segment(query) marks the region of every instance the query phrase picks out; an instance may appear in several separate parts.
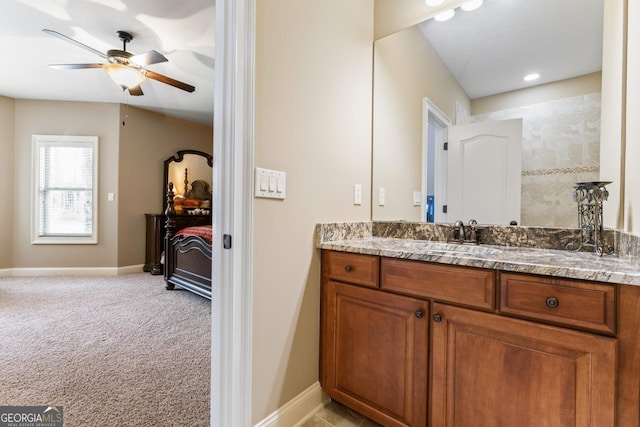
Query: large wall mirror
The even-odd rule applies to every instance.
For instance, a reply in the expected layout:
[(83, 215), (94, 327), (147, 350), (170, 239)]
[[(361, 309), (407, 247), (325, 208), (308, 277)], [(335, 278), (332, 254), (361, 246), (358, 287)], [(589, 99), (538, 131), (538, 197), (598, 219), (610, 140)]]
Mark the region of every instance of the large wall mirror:
[[(181, 150), (175, 155), (164, 161), (164, 193), (166, 193), (169, 182), (173, 183), (173, 190), (176, 197), (180, 198), (181, 202), (174, 205), (179, 214), (187, 214), (192, 213), (196, 209), (203, 209), (210, 213), (210, 206), (212, 199), (212, 173), (213, 161), (211, 155), (197, 150)], [(166, 211), (167, 203), (165, 196), (163, 199), (163, 213)]]
[[(472, 191), (476, 198), (467, 205), (478, 207), (477, 213), (467, 207), (461, 219), (443, 212), (442, 206), (455, 200), (447, 185), (456, 180), (443, 149), (451, 127), (471, 126), (479, 123), (515, 120), (521, 122), (520, 159), (517, 170), (517, 195), (507, 200), (519, 205), (519, 225), (575, 228), (578, 221), (576, 203), (571, 199), (575, 182), (600, 180), (600, 159), (603, 13), (605, 0), (545, 0), (527, 1), (485, 0), (481, 8), (471, 11), (456, 9), (453, 18), (442, 22), (431, 19), (379, 39), (374, 46), (372, 219), (447, 222), (480, 216), (482, 205), (495, 203), (491, 198), (496, 189), (479, 186)], [(499, 170), (498, 154), (484, 152), (471, 154), (474, 164), (463, 169), (489, 175)], [(525, 81), (524, 76), (538, 72), (539, 80)]]

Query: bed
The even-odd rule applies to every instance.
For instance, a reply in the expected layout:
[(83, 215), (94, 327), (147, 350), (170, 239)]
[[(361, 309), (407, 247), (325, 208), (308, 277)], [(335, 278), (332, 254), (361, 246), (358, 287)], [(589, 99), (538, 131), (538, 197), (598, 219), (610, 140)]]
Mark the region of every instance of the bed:
[(173, 189), (173, 184), (169, 182), (166, 200), (167, 204), (165, 213), (166, 217), (166, 227), (164, 251), (164, 276), (167, 290), (181, 288), (192, 292), (211, 300), (211, 280), (212, 254), (211, 237), (212, 233), (211, 222), (211, 216), (208, 210), (184, 206), (176, 212), (176, 203), (181, 198), (176, 198)]

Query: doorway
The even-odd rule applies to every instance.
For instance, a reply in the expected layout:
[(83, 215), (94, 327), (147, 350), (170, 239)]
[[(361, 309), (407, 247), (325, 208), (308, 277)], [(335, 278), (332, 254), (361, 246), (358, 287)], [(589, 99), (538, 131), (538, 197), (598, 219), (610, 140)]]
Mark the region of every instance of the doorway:
[(447, 153), (445, 146), (448, 136), (448, 128), (451, 124), (451, 119), (443, 112), (428, 98), (423, 98), (423, 159), (421, 217), (421, 221), (428, 222), (447, 222), (447, 215), (445, 207), (447, 203)]

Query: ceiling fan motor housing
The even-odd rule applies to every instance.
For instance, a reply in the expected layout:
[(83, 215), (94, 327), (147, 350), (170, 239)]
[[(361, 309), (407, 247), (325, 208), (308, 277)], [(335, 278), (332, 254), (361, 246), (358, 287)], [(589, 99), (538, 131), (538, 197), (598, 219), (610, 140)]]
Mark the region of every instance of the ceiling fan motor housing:
[(116, 63), (129, 66), (135, 66), (138, 68), (140, 67), (129, 61), (129, 58), (133, 56), (133, 54), (122, 50), (113, 49), (107, 51), (107, 58), (110, 63)]

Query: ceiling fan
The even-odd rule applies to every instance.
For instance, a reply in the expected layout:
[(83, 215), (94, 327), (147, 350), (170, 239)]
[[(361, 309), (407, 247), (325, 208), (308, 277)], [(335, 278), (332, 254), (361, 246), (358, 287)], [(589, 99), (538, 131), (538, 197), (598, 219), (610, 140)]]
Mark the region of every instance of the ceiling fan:
[(59, 38), (91, 52), (107, 60), (107, 63), (65, 64), (50, 64), (51, 68), (64, 70), (77, 69), (102, 68), (113, 80), (132, 95), (137, 96), (144, 95), (140, 85), (145, 78), (149, 78), (175, 87), (188, 92), (193, 92), (196, 87), (144, 68), (145, 66), (168, 61), (164, 55), (154, 50), (136, 55), (126, 50), (126, 45), (134, 38), (131, 34), (125, 31), (116, 32), (123, 45), (123, 50), (113, 49), (103, 53), (54, 30), (44, 29), (42, 31), (48, 34)]

